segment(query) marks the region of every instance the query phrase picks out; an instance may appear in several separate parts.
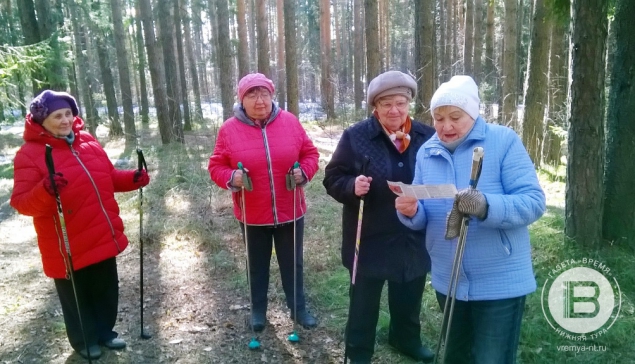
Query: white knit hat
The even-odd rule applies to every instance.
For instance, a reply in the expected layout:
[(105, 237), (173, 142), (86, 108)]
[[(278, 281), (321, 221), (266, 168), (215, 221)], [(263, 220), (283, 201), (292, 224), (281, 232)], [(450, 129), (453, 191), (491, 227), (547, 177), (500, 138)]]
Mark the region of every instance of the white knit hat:
[(480, 112), (480, 101), (478, 93), (478, 88), (475, 82), (470, 76), (462, 75), (458, 75), (452, 77), (449, 81), (442, 84), (433, 95), (430, 104), (431, 113), (434, 117), (434, 110), (439, 107), (444, 106), (455, 106), (462, 109), (473, 119), (477, 119)]

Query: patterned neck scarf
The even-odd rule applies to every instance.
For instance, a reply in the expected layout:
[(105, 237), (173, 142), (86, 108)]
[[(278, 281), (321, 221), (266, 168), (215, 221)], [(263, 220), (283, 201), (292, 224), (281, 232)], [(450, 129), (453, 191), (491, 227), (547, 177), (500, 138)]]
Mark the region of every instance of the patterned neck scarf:
[[(380, 122), (380, 124), (385, 132), (393, 143), (398, 151), (402, 153), (408, 148), (410, 141), (410, 137), (409, 133), (411, 129), (412, 124), (411, 120), (408, 115), (405, 122), (398, 131), (394, 132), (389, 130)], [(379, 117), (376, 110), (374, 111), (374, 115), (379, 121)]]

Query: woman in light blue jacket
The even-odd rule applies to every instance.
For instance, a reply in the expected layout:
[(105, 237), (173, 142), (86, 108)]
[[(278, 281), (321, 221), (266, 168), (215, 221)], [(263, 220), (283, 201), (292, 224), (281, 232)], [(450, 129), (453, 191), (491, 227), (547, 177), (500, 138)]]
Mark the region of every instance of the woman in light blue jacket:
[[(545, 210), (545, 196), (539, 184), (534, 166), (520, 139), (513, 130), (499, 125), (487, 124), (479, 114), (478, 88), (470, 76), (454, 76), (450, 81), (442, 84), (432, 97), (431, 106), (436, 134), (419, 149), (413, 184), (455, 184), (459, 192), (454, 199), (429, 199), (424, 201), (409, 197), (400, 197), (395, 201), (401, 223), (415, 230), (426, 229), (426, 245), (432, 261), (432, 286), (436, 291), (439, 305), (444, 308), (457, 241), (459, 219), (447, 219), (453, 207), (460, 213), (471, 217), (456, 293), (456, 299), (450, 337), (446, 345), (446, 363), (515, 363), (525, 296), (537, 289), (532, 267), (528, 225), (539, 219)], [(476, 190), (468, 189), (474, 147), (482, 147), (484, 151), (482, 173)]]

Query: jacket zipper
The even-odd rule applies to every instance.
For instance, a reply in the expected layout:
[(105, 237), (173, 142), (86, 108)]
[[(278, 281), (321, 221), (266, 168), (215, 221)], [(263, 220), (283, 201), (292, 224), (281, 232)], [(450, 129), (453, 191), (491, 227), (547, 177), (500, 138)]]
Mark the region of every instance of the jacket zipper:
[(270, 190), (272, 198), (272, 207), (274, 227), (278, 225), (278, 220), (276, 203), (276, 199), (272, 169), (272, 165), (271, 160), (266, 131), (266, 123), (261, 129), (265, 151), (267, 163), (269, 180), (270, 180)]
[(116, 239), (114, 228), (106, 211), (102, 201), (101, 196), (93, 179), (91, 175), (79, 157), (79, 153), (71, 146), (70, 147), (73, 155), (79, 163), (86, 173), (97, 195), (100, 207), (108, 223), (111, 233), (113, 240), (117, 247), (118, 252), (121, 253), (121, 250), (118, 242)]
[[(66, 273), (65, 275), (65, 279), (70, 279), (70, 264), (67, 258), (67, 254), (65, 254), (65, 250), (63, 238), (63, 233), (62, 235), (58, 228), (58, 221), (53, 215), (55, 230), (58, 240), (58, 247), (64, 263)], [(61, 226), (61, 222), (60, 224), (59, 226)]]

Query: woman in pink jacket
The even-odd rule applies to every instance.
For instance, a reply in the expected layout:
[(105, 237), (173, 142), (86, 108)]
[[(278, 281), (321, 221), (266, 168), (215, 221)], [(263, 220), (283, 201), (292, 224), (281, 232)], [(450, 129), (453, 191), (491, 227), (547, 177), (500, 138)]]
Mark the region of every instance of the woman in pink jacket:
[[(242, 228), (246, 225), (251, 291), (251, 325), (253, 330), (258, 332), (265, 329), (270, 260), (274, 243), (287, 305), (291, 311), (291, 318), (306, 328), (316, 327), (316, 320), (306, 309), (303, 282), (303, 230), (306, 205), (302, 186), (309, 182), (317, 172), (319, 154), (297, 118), (292, 114), (279, 108), (273, 100), (274, 83), (263, 74), (255, 73), (244, 76), (238, 83), (238, 98), (240, 102), (234, 109), (234, 116), (225, 121), (219, 131), (213, 154), (210, 158), (208, 169), (212, 180), (219, 186), (233, 191), (234, 213)], [(245, 222), (243, 216), (241, 194), (243, 170), (238, 167), (239, 161), (251, 179), (253, 190), (244, 192)], [(292, 175), (298, 188), (289, 190), (286, 184), (287, 174)], [(296, 221), (296, 255), (294, 259), (293, 220), (295, 215)], [(296, 270), (297, 297), (294, 303), (294, 261)], [(294, 207), (294, 192), (296, 203)]]
[[(67, 93), (46, 90), (33, 99), (26, 119), (23, 137), (25, 142), (16, 155), (14, 162), (14, 185), (10, 203), (19, 213), (33, 217), (45, 274), (53, 279), (61, 304), (68, 338), (72, 347), (83, 357), (94, 359), (101, 357), (100, 344), (110, 349), (124, 349), (126, 344), (113, 329), (116, 322), (118, 306), (118, 277), (115, 257), (127, 247), (128, 243), (114, 193), (133, 190), (149, 184), (149, 177), (145, 170), (139, 171), (132, 170), (124, 171), (116, 170), (98, 141), (88, 133), (83, 131), (84, 122), (78, 115), (78, 107), (74, 98)], [(78, 302), (74, 295), (69, 261), (55, 199), (56, 191), (60, 197), (72, 259), (73, 275)], [(48, 143), (52, 148), (52, 156), (56, 173), (51, 181), (45, 160), (45, 148)], [(78, 314), (78, 304), (81, 310), (81, 323)]]

